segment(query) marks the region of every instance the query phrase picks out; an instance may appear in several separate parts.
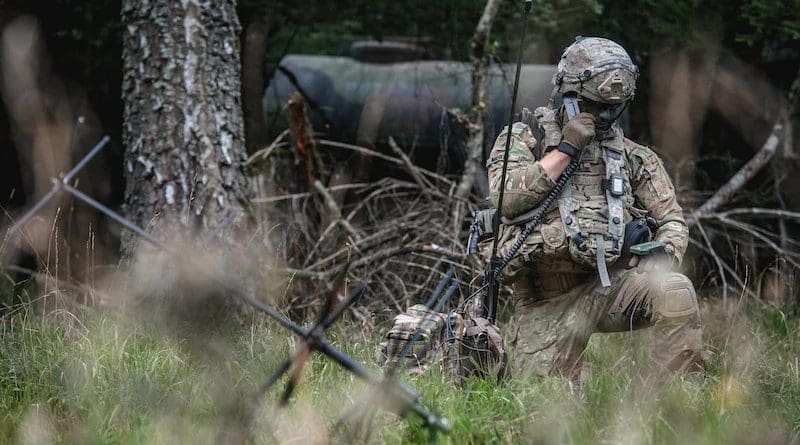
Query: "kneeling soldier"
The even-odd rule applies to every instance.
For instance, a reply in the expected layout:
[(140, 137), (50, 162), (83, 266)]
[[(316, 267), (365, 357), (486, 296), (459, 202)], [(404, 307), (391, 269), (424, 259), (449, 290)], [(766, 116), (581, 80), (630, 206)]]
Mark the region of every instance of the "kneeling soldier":
[[(575, 379), (581, 372), (581, 357), (592, 333), (622, 331), (650, 325), (657, 331), (653, 362), (658, 371), (683, 371), (699, 359), (702, 345), (698, 303), (693, 285), (687, 277), (670, 269), (680, 263), (688, 243), (688, 228), (675, 195), (675, 190), (658, 156), (651, 149), (625, 138), (616, 121), (633, 98), (638, 70), (623, 47), (604, 38), (578, 38), (562, 55), (554, 81), (555, 88), (569, 101), (576, 101), (582, 112), (569, 119), (564, 106), (554, 110), (542, 107), (533, 112), (537, 119), (536, 130), (519, 121), (510, 130), (512, 141), (505, 184), (500, 185), (507, 129), (498, 137), (487, 164), (493, 204), (497, 205), (500, 187), (506, 188), (501, 216), (505, 219), (498, 234), (500, 257), (509, 251), (521, 230), (520, 216), (536, 208), (552, 189), (573, 158), (581, 162), (554, 205), (505, 270), (503, 280), (514, 285), (516, 330), (510, 334), (515, 370), (530, 369), (541, 376), (559, 372)], [(649, 243), (622, 247), (626, 240), (640, 237), (632, 232), (648, 228), (644, 221), (649, 221), (653, 238)], [(534, 131), (542, 133), (540, 145), (534, 137)]]

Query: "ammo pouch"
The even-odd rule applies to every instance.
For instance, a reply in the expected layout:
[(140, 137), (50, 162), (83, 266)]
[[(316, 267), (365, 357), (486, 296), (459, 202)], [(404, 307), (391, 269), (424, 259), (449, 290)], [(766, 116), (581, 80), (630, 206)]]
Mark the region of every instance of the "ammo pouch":
[[(422, 304), (417, 304), (408, 308), (406, 312), (396, 316), (392, 327), (387, 333), (386, 342), (381, 345), (381, 350), (384, 367), (402, 367), (407, 368), (413, 373), (425, 372), (431, 364), (436, 362), (439, 356), (446, 314), (434, 312)], [(417, 335), (416, 341), (408, 348), (408, 344)]]
[[(605, 263), (610, 266), (617, 262), (621, 255), (622, 241), (618, 238), (605, 233), (597, 234), (593, 233), (579, 232), (569, 238), (569, 252), (572, 259), (583, 266), (592, 269), (598, 269), (599, 255), (602, 255)], [(598, 254), (598, 247), (600, 251)]]
[(486, 378), (491, 372), (497, 372), (498, 379), (502, 379), (505, 375), (508, 361), (499, 327), (483, 317), (464, 319), (459, 315), (455, 315), (450, 321), (445, 339), (445, 359), (443, 363), (443, 369), (454, 382), (461, 383), (466, 379), (472, 377)]

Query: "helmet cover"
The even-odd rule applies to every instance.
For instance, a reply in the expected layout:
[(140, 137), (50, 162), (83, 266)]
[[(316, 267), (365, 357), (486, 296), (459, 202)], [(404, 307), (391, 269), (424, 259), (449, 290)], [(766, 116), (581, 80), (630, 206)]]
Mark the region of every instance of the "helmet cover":
[(575, 42), (565, 49), (559, 62), (557, 72), (552, 81), (560, 93), (572, 92), (596, 102), (610, 104), (618, 104), (629, 100), (634, 96), (636, 82), (638, 75), (638, 68), (623, 47), (609, 39), (594, 37), (577, 37)]

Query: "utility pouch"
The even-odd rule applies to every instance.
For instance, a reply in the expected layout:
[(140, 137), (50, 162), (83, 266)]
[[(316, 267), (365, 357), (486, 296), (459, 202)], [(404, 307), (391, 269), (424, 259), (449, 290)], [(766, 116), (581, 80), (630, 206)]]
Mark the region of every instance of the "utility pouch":
[[(570, 237), (569, 242), (569, 252), (572, 259), (579, 264), (590, 269), (598, 269), (601, 262), (609, 266), (616, 264), (621, 256), (622, 241), (615, 237), (606, 233), (601, 234), (585, 232), (579, 232)], [(601, 255), (603, 257), (602, 261), (598, 260)]]
[(464, 319), (459, 316), (459, 321), (455, 323), (453, 331), (446, 336), (446, 349), (444, 366), (451, 379), (458, 383), (462, 383), (467, 379), (473, 377), (485, 378), (495, 373), (500, 380), (505, 376), (508, 360), (499, 326), (482, 317)]
[[(429, 309), (423, 303), (409, 307), (407, 311), (396, 316), (392, 327), (387, 333), (386, 342), (381, 345), (381, 354), (385, 367), (397, 367), (401, 366), (409, 369), (411, 373), (420, 373), (424, 372), (439, 359), (440, 347), (442, 339), (446, 315)], [(407, 346), (419, 332), (417, 339), (411, 347)]]

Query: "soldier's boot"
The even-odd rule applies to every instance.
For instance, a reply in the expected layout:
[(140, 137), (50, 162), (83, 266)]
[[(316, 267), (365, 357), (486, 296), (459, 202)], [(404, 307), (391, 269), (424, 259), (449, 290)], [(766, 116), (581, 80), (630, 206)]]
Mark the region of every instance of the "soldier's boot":
[(690, 371), (701, 364), (703, 358), (702, 333), (700, 326), (700, 314), (695, 290), (690, 280), (684, 275), (677, 273), (668, 273), (657, 284), (658, 288), (652, 302), (652, 313), (654, 325), (654, 338), (655, 342), (653, 354), (654, 368), (654, 378), (659, 381), (669, 373)]

